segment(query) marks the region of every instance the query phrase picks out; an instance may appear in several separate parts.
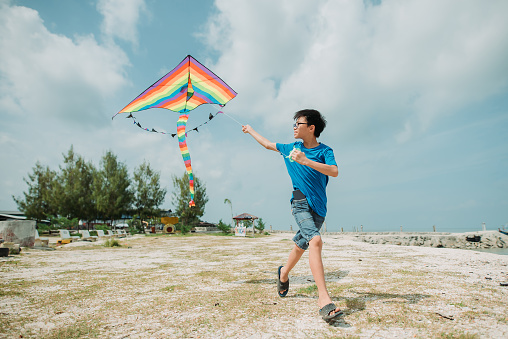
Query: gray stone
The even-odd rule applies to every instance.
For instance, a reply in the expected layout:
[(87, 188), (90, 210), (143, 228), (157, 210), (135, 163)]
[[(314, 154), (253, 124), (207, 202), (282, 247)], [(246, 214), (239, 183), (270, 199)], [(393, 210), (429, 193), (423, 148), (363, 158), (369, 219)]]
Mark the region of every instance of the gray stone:
[(6, 242), (10, 242), (18, 244), (24, 247), (33, 247), (35, 239), (35, 230), (36, 222), (32, 220), (13, 220), (9, 221), (0, 221), (0, 237)]

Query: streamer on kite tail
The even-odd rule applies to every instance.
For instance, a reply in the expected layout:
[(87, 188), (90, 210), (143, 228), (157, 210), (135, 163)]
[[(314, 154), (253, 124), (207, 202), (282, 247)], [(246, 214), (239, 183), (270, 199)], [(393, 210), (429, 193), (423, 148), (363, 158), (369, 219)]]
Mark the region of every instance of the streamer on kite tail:
[(194, 197), (194, 184), (192, 168), (190, 155), (187, 147), (186, 138), (186, 125), (189, 117), (189, 113), (184, 113), (179, 116), (177, 123), (177, 134), (179, 143), (179, 147), (184, 161), (187, 173), (189, 177), (189, 190), (191, 195), (191, 199), (189, 202), (189, 207), (195, 206)]

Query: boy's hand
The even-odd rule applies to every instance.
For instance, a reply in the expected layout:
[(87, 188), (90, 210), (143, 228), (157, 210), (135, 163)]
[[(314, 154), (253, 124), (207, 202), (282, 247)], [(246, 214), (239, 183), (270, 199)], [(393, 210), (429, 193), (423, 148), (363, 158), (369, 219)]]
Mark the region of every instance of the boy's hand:
[(291, 158), (298, 163), (304, 165), (307, 160), (305, 153), (297, 149), (294, 149), (291, 154)]
[(245, 133), (249, 133), (249, 135), (252, 130), (252, 127), (249, 125), (244, 125), (242, 127), (242, 131)]

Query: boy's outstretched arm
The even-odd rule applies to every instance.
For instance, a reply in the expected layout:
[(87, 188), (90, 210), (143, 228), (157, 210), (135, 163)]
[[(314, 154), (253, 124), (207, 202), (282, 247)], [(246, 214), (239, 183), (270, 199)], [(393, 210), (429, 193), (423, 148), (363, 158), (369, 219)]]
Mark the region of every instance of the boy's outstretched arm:
[(243, 126), (242, 127), (242, 131), (249, 134), (260, 144), (265, 148), (269, 150), (278, 151), (276, 147), (276, 143), (270, 142), (269, 140), (262, 136), (257, 132), (249, 125), (245, 125)]

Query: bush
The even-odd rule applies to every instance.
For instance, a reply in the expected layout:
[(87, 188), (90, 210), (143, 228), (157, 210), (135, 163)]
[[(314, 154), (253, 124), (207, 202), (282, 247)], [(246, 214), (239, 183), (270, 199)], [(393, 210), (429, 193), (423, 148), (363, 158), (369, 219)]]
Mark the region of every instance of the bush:
[(37, 228), (40, 234), (41, 233), (46, 232), (51, 233), (51, 231), (54, 231), (58, 229), (52, 225), (50, 225), (42, 223), (37, 223)]
[(142, 222), (141, 221), (140, 216), (137, 214), (135, 214), (131, 220), (127, 220), (127, 224), (129, 225), (129, 233), (132, 234), (138, 233), (143, 234), (145, 233), (145, 228)]
[(107, 247), (121, 247), (121, 244), (117, 241), (119, 240), (113, 239), (109, 239), (105, 241), (104, 246)]
[(192, 229), (192, 225), (187, 225), (179, 223), (175, 225), (177, 230), (180, 230), (182, 234), (184, 234), (188, 233)]
[(256, 224), (255, 225), (256, 230), (258, 230), (261, 234), (265, 228), (265, 224), (263, 220), (261, 219), (263, 218), (259, 218)]
[(68, 219), (64, 217), (57, 217), (49, 216), (50, 220), (54, 227), (58, 229), (68, 229), (66, 230), (72, 229), (77, 227), (79, 222), (78, 218)]
[(101, 230), (106, 231), (110, 229), (106, 224), (97, 224), (95, 225), (94, 226), (95, 230)]
[(217, 228), (224, 233), (228, 234), (229, 233), (230, 233), (231, 226), (227, 224), (225, 224), (221, 218), (218, 224), (217, 223)]

